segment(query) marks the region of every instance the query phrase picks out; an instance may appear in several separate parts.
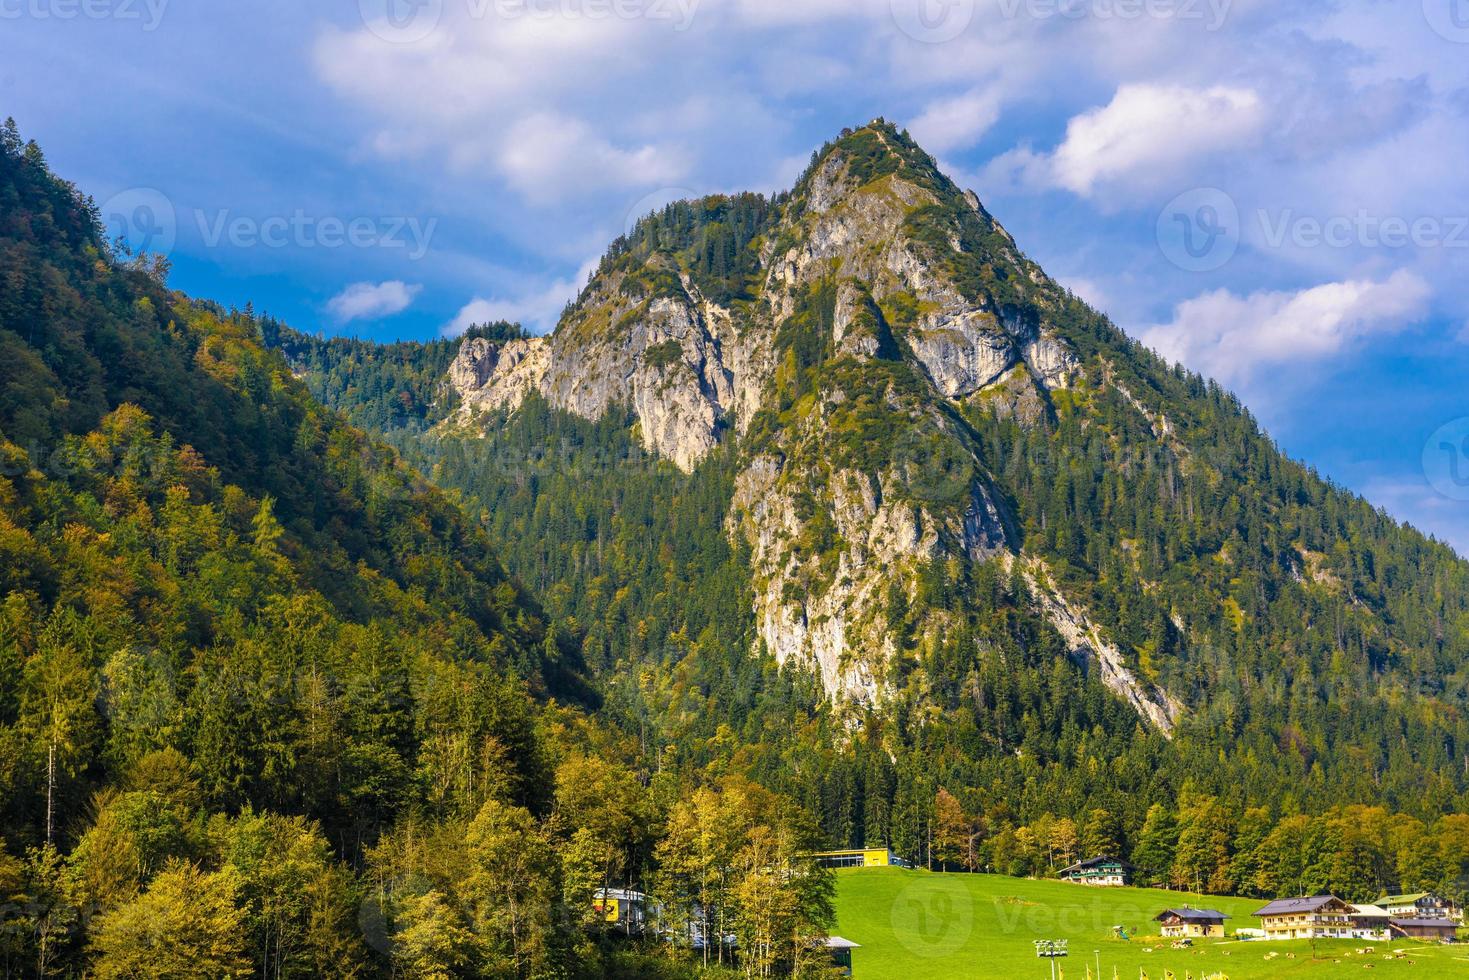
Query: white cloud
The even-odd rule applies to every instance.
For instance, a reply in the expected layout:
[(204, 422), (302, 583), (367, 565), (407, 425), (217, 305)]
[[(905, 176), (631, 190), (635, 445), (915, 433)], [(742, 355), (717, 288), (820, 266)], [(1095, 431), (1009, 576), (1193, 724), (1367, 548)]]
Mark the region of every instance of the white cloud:
[(379, 283), (361, 282), (350, 285), (330, 300), (327, 305), (328, 310), (341, 324), (360, 319), (378, 319), (396, 314), (408, 308), (422, 289), (422, 285), (410, 285), (398, 280), (392, 280)]
[(1038, 192), (1049, 188), (1051, 179), (1051, 170), (1049, 157), (1043, 153), (1038, 153), (1027, 145), (1022, 145), (991, 158), (981, 169), (977, 177), (977, 183), (988, 190), (1009, 193)]
[(1065, 139), (1050, 158), (1055, 183), (1082, 195), (1089, 195), (1102, 183), (1132, 180), (1152, 184), (1161, 174), (1199, 156), (1221, 152), (1236, 153), (1253, 143), (1265, 129), (1268, 113), (1259, 96), (1249, 88), (1216, 86), (1200, 90), (1177, 85), (1129, 84), (1119, 87), (1110, 103), (1073, 117), (1067, 126)]
[(1139, 333), (1140, 339), (1163, 356), (1227, 383), (1249, 383), (1260, 369), (1281, 364), (1301, 365), (1325, 359), (1370, 336), (1397, 332), (1425, 315), (1430, 291), (1428, 284), (1412, 271), (1399, 270), (1383, 281), (1353, 280), (1329, 283), (1294, 292), (1258, 292), (1242, 297), (1223, 289), (1205, 293), (1176, 306), (1172, 322), (1145, 327)]
[(972, 146), (999, 120), (1001, 104), (998, 93), (991, 89), (975, 89), (958, 96), (931, 102), (909, 127), (911, 135), (928, 151), (936, 154)]
[(741, 18), (751, 24), (764, 26), (775, 25), (782, 26), (812, 24), (873, 14), (880, 5), (872, 0), (784, 0), (737, 0), (734, 6)]
[(477, 297), (467, 303), (442, 331), (445, 336), (459, 336), (472, 325), (503, 320), (520, 324), (537, 334), (549, 333), (554, 328), (565, 305), (575, 297), (597, 266), (599, 259), (592, 259), (583, 264), (573, 278), (555, 280), (541, 288), (511, 296)]
[(646, 148), (618, 151), (612, 120), (623, 125), (628, 115), (600, 115), (596, 134), (562, 103), (593, 102), (617, 82), (637, 78), (648, 68), (650, 42), (684, 36), (664, 19), (539, 13), (510, 14), (494, 4), (444, 4), (441, 24), (426, 37), (412, 44), (390, 44), (365, 27), (354, 31), (327, 29), (317, 39), (312, 52), (317, 74), (336, 94), (361, 107), (371, 126), (362, 142), (375, 153), (392, 158), (438, 157), (459, 173), (479, 173), (485, 165), (498, 166), (518, 190), (525, 186), (518, 158), (505, 159), (506, 148), (518, 133), (539, 143), (590, 152), (589, 169), (610, 162), (622, 173)]
[(639, 39), (648, 37), (649, 22), (616, 17), (474, 15), (472, 3), (443, 5), (442, 23), (426, 37), (411, 44), (390, 44), (365, 27), (351, 32), (329, 29), (318, 37), (313, 52), (317, 73), (337, 92), (369, 105), (375, 112), (398, 121), (416, 123), (438, 136), (449, 135), (441, 126), (470, 116), (500, 116), (504, 107), (528, 103), (543, 104), (548, 96), (575, 90), (588, 79), (638, 70)]
[(580, 192), (608, 187), (654, 186), (679, 179), (688, 167), (678, 150), (647, 145), (628, 150), (614, 146), (581, 121), (552, 113), (538, 113), (519, 120), (502, 137), (497, 162), (508, 182), (530, 200), (544, 203)]
[[(924, 44), (902, 30), (891, 0), (677, 0), (633, 7), (674, 11), (678, 16), (577, 16), (588, 4), (530, 4), (541, 16), (506, 16), (519, 4), (445, 3), (440, 28), (418, 44), (389, 44), (346, 17), (316, 34), (309, 52), (341, 125), (334, 132), (365, 157), (382, 157), (441, 192), (516, 256), (570, 264), (620, 230), (631, 202), (666, 186), (726, 191), (783, 189), (814, 148), (841, 128), (880, 114), (906, 127), (1013, 227), (1039, 260), (1091, 240), (1098, 246), (1071, 271), (1108, 283), (1126, 262), (1150, 296), (1198, 288), (1146, 267), (1156, 254), (1150, 210), (1190, 187), (1224, 187), (1247, 216), (1292, 212), (1326, 219), (1365, 207), (1382, 216), (1463, 215), (1469, 205), (1458, 169), (1469, 131), (1452, 97), (1469, 83), (1464, 60), (1422, 42), (1422, 24), (1392, 16), (1389, 5), (1275, 4), (1262, 0), (1163, 6), (1128, 15), (1107, 4), (1081, 3), (1065, 16), (1034, 14), (1051, 6), (986, 2), (947, 5), (967, 18), (964, 33), (943, 44)], [(1434, 284), (1441, 305), (1460, 318), (1469, 306), (1469, 287), (1456, 286), (1455, 251), (1374, 258), (1349, 249), (1274, 249), (1269, 268), (1296, 270), (1267, 280), (1273, 289), (1385, 274), (1406, 265)], [(1256, 287), (1262, 270), (1245, 255), (1218, 282), (1242, 293)], [(998, 138), (1017, 149), (988, 160), (972, 151)], [(465, 276), (471, 289), (500, 296), (500, 280)], [(1113, 289), (1114, 311), (1122, 316), (1132, 290)], [(1125, 216), (1111, 224), (1070, 220), (1099, 213)], [(1057, 220), (1031, 220), (1027, 208), (1055, 209)]]
[[(661, 59), (658, 51), (691, 36), (680, 29), (682, 22), (651, 14), (644, 17), (576, 15), (573, 8), (551, 17), (532, 4), (529, 13), (511, 14), (513, 6), (445, 4), (441, 25), (424, 39), (412, 44), (389, 44), (369, 30), (327, 30), (318, 37), (313, 50), (316, 72), (336, 94), (361, 107), (370, 126), (360, 144), (377, 156), (403, 161), (440, 160), (457, 176), (497, 173), (521, 198), (539, 206), (586, 197), (601, 189), (665, 184), (688, 168), (686, 155), (665, 128), (653, 138), (639, 131), (638, 113), (626, 110), (654, 94), (666, 104), (666, 96), (689, 94), (678, 85), (649, 86), (645, 73)], [(659, 7), (673, 17), (680, 6)]]

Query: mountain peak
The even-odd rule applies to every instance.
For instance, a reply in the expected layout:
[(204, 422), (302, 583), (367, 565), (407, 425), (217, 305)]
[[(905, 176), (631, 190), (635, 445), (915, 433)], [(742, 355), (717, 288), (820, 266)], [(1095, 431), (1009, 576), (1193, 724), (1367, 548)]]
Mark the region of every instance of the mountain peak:
[(514, 405), (530, 390), (539, 390), (553, 405), (596, 418), (611, 404), (633, 403), (646, 448), (690, 470), (731, 431), (744, 433), (768, 401), (769, 387), (792, 336), (809, 331), (800, 360), (905, 360), (940, 401), (961, 401), (1023, 369), (1017, 377), (1028, 415), (1040, 409), (1035, 394), (1066, 384), (1078, 361), (1045, 323), (1060, 301), (1054, 286), (982, 207), (974, 193), (960, 190), (907, 132), (880, 117), (823, 145), (791, 192), (770, 199), (758, 194), (715, 195), (672, 203), (645, 217), (613, 244), (550, 338), (512, 349), (483, 344), (463, 366), (462, 414)]
[(934, 158), (920, 147), (907, 132), (880, 117), (856, 129), (843, 129), (836, 139), (827, 143), (813, 154), (812, 161), (793, 189), (792, 198), (798, 201), (808, 199), (813, 188), (825, 186), (829, 190), (836, 181), (846, 192), (867, 186), (891, 175), (943, 197), (961, 194), (956, 185), (941, 173)]
[[(452, 375), (461, 407), (449, 427), (475, 429), (534, 394), (552, 407), (594, 421), (627, 407), (643, 449), (689, 473), (723, 446), (735, 471), (727, 528), (736, 544), (750, 549), (758, 585), (755, 603), (758, 641), (780, 661), (814, 665), (827, 692), (870, 703), (885, 697), (887, 668), (902, 647), (885, 610), (893, 589), (916, 595), (924, 570), (942, 562), (980, 563), (1016, 552), (1020, 538), (963, 412), (979, 409), (976, 399), (1033, 423), (1050, 410), (1050, 396), (1077, 381), (1082, 362), (1056, 327), (1057, 291), (970, 195), (965, 195), (906, 133), (880, 118), (825, 145), (789, 196), (740, 195), (674, 202), (614, 243), (592, 280), (550, 337), (504, 345), (466, 344)], [(1172, 722), (1166, 701), (1121, 666), (1108, 677), (1164, 729)]]

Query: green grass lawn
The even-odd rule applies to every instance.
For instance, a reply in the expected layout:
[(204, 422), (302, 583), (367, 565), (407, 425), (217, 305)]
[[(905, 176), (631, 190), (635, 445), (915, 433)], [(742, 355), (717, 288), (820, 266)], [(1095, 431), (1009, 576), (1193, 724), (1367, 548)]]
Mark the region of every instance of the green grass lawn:
[[(1111, 980), (1115, 967), (1120, 980), (1137, 980), (1142, 969), (1151, 980), (1162, 980), (1169, 969), (1181, 980), (1222, 975), (1231, 979), (1364, 977), (1469, 978), (1469, 946), (1451, 947), (1410, 942), (1376, 943), (1341, 941), (1312, 943), (1220, 940), (1197, 941), (1192, 949), (1175, 950), (1157, 936), (1153, 917), (1164, 908), (1186, 904), (1216, 909), (1232, 916), (1225, 928), (1259, 927), (1250, 914), (1265, 903), (1257, 900), (1191, 895), (1178, 892), (1132, 888), (1109, 889), (991, 875), (945, 874), (895, 869), (863, 869), (837, 872), (837, 934), (861, 945), (854, 958), (854, 977), (860, 980), (925, 980), (931, 978), (1006, 978), (1010, 980), (1044, 980), (1052, 975), (1050, 963), (1035, 956), (1034, 939), (1067, 939), (1071, 955), (1056, 962), (1069, 980), (1083, 980), (1100, 959), (1103, 980)], [(1123, 942), (1112, 935), (1113, 926), (1122, 925), (1133, 939)], [(1356, 952), (1369, 944), (1376, 951), (1369, 956)], [(1400, 950), (1407, 954), (1401, 961), (1387, 958)]]

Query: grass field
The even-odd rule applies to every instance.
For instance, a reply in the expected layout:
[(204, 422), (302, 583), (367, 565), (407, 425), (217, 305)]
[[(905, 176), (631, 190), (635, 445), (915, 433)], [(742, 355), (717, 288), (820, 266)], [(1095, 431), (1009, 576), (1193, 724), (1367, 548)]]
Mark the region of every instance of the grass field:
[[(1339, 941), (1312, 943), (1220, 940), (1197, 941), (1192, 949), (1175, 950), (1158, 938), (1152, 918), (1164, 908), (1186, 904), (1217, 909), (1231, 916), (1226, 928), (1259, 926), (1250, 914), (1264, 902), (1146, 889), (1099, 889), (1053, 881), (1037, 881), (989, 875), (945, 874), (885, 868), (838, 871), (836, 934), (862, 945), (853, 958), (856, 980), (927, 980), (931, 978), (1007, 978), (1011, 980), (1047, 980), (1051, 975), (1050, 962), (1035, 956), (1035, 939), (1068, 939), (1070, 955), (1056, 964), (1068, 980), (1083, 980), (1100, 960), (1102, 979), (1137, 980), (1142, 969), (1151, 980), (1162, 980), (1169, 969), (1181, 980), (1221, 975), (1232, 980), (1264, 978), (1310, 978), (1314, 980), (1364, 976), (1469, 979), (1469, 945), (1455, 947), (1407, 942)], [(1125, 926), (1131, 941), (1114, 938), (1115, 925)], [(1387, 958), (1400, 950), (1407, 954), (1403, 960)], [(1375, 952), (1368, 955), (1357, 952), (1370, 944)]]

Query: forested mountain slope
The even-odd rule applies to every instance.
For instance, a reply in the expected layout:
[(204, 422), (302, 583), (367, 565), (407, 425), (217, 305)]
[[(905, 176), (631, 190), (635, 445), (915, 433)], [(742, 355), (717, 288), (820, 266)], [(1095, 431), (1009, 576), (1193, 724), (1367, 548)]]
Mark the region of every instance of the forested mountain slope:
[[(8, 125), (0, 133), (0, 977), (686, 976), (686, 940), (655, 943), (653, 958), (617, 939), (592, 902), (598, 887), (656, 882), (670, 915), (688, 916), (690, 890), (718, 860), (719, 886), (701, 885), (702, 907), (742, 940), (748, 962), (788, 972), (808, 960), (831, 912), (827, 877), (796, 856), (819, 842), (802, 810), (731, 772), (651, 772), (633, 740), (588, 718), (599, 700), (588, 682), (575, 623), (554, 620), (503, 570), (484, 529), (383, 445), (319, 404), (264, 339), (279, 340), (279, 325), (169, 291), (160, 259), (121, 255), (105, 241), (96, 210)], [(418, 407), (398, 399), (372, 421), (411, 419)], [(755, 893), (780, 903), (776, 920), (745, 899)], [(699, 858), (714, 826), (721, 850)]]
[[(954, 186), (904, 133), (879, 120), (824, 147), (791, 193), (708, 198), (667, 206), (617, 242), (549, 338), (467, 338), (425, 419), (439, 424), (404, 448), (483, 519), (515, 574), (537, 589), (556, 616), (574, 617), (613, 713), (669, 758), (734, 757), (809, 800), (836, 841), (891, 841), (909, 853), (927, 853), (948, 792), (1001, 867), (1035, 867), (1011, 834), (1061, 820), (1111, 826), (1100, 838), (1132, 853), (1146, 837), (1167, 839), (1187, 813), (1222, 841), (1202, 858), (1209, 879), (1264, 891), (1234, 834), (1263, 838), (1272, 827), (1351, 803), (1382, 804), (1431, 823), (1469, 801), (1469, 726), (1462, 697), (1469, 659), (1469, 564), (1282, 455), (1233, 396), (1206, 380), (1163, 363), (1045, 275), (973, 196)], [(1393, 856), (1374, 875), (1402, 878)], [(1148, 864), (1169, 874), (1173, 849)]]
[[(254, 319), (169, 292), (145, 269), (112, 261), (85, 201), (48, 173), (38, 151), (7, 147), (0, 213), (0, 271), (8, 285), (0, 305), (0, 356), (6, 365), (0, 427), (6, 438), (7, 555), (0, 590), (11, 597), (12, 641), (21, 649), (53, 642), (107, 655), (135, 650), (138, 670), (167, 669), (175, 686), (192, 670), (180, 658), (257, 629), (289, 631), (257, 636), (263, 652), (299, 651), (322, 633), (362, 628), (353, 645), (397, 647), (393, 660), (423, 654), (517, 673), (534, 691), (584, 696), (575, 659), (557, 647), (541, 611), (504, 572), (480, 529), (390, 452), (315, 403), (278, 357), (260, 344)], [(270, 776), (266, 760), (232, 760), (231, 790)], [(45, 609), (45, 626), (27, 631), (18, 620)], [(34, 806), (30, 791), (5, 796), (13, 807)], [(228, 682), (202, 670), (205, 683)]]

